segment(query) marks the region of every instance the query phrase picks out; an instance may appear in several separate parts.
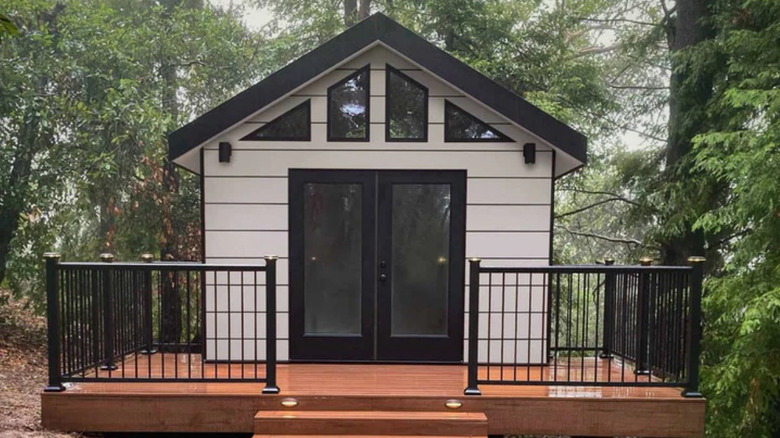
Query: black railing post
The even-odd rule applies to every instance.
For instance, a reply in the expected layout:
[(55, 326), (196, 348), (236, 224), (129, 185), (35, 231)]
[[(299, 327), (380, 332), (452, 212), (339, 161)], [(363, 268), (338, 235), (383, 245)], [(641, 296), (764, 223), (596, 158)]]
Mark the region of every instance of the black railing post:
[[(105, 268), (103, 279), (103, 300), (104, 350), (104, 363), (100, 368), (103, 370), (114, 370), (118, 368), (114, 363), (114, 319), (113, 288), (111, 270)], [(113, 255), (109, 253), (104, 253), (100, 255), (101, 262), (112, 263), (114, 259)]]
[(265, 268), (266, 286), (266, 385), (262, 392), (264, 394), (278, 394), (280, 391), (276, 381), (276, 344), (277, 340), (276, 329), (276, 264), (278, 257), (269, 255), (264, 257), (266, 264)]
[[(647, 272), (642, 270), (639, 275), (639, 284), (637, 304), (637, 322), (638, 326), (636, 334), (637, 338), (636, 366), (635, 373), (638, 375), (649, 375), (651, 371), (648, 364), (649, 318), (649, 296), (650, 298), (649, 276)], [(653, 259), (649, 257), (642, 257), (639, 262), (643, 267), (651, 266)]]
[(704, 397), (699, 391), (699, 373), (700, 345), (702, 333), (702, 328), (701, 323), (702, 317), (701, 312), (702, 288), (705, 257), (694, 256), (687, 259), (692, 268), (690, 280), (690, 300), (689, 337), (689, 344), (687, 361), (688, 373), (687, 385), (681, 394), (686, 397)]
[[(141, 354), (152, 355), (158, 351), (154, 348), (153, 335), (153, 317), (152, 278), (152, 269), (144, 270), (143, 277), (142, 305), (143, 307), (143, 330), (142, 337), (143, 347), (140, 352)], [(153, 254), (145, 253), (139, 257), (145, 263), (152, 263), (154, 259)]]
[(482, 395), (478, 387), (478, 354), (479, 332), (478, 328), (479, 322), (480, 265), (481, 259), (472, 257), (469, 261), (469, 332), (468, 355), (467, 386), (464, 392), (465, 395)]
[[(602, 339), (603, 343), (601, 354), (598, 356), (603, 359), (609, 359), (613, 358), (613, 341), (615, 334), (614, 296), (615, 290), (615, 280), (616, 274), (608, 269), (605, 274), (604, 287), (604, 302), (603, 325), (603, 335)], [(615, 260), (611, 258), (606, 258), (603, 263), (607, 266), (614, 266)]]
[(60, 254), (51, 252), (44, 254), (46, 269), (47, 313), (48, 360), (48, 383), (44, 390), (47, 392), (59, 392), (65, 389), (61, 381), (62, 374), (61, 369), (60, 319), (59, 298), (59, 290), (58, 277), (57, 273)]

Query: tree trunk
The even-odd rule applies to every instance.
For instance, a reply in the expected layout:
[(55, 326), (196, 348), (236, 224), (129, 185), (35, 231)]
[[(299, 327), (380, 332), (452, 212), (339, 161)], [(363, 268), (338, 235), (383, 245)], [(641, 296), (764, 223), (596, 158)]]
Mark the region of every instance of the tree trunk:
[[(162, 201), (162, 227), (160, 239), (160, 256), (163, 261), (181, 260), (179, 249), (177, 231), (173, 225), (173, 202), (178, 192), (179, 184), (179, 178), (173, 163), (166, 160), (163, 167), (162, 183), (160, 197)], [(183, 320), (182, 322), (183, 306), (190, 303), (182, 303), (182, 297), (176, 272), (171, 272), (166, 274), (162, 283), (161, 299), (162, 313), (163, 317), (161, 323), (161, 342), (166, 343), (176, 344), (181, 342)], [(178, 112), (177, 89), (178, 85), (177, 70), (172, 54), (162, 52), (159, 73), (162, 80), (161, 98), (164, 112), (170, 115), (172, 120), (178, 121)], [(166, 12), (170, 15), (178, 5), (187, 5), (186, 0), (169, 0), (165, 2)]]
[(346, 27), (350, 27), (355, 24), (356, 20), (357, 12), (357, 0), (345, 0), (344, 5), (344, 22)]
[[(26, 143), (26, 145), (16, 151), (8, 181), (7, 189), (1, 192), (3, 201), (0, 205), (0, 283), (2, 283), (6, 275), (6, 264), (10, 250), (10, 246), (18, 228), (23, 206), (26, 202), (26, 196), (29, 186), (29, 181), (33, 154), (32, 150), (32, 143)], [(30, 137), (31, 128), (28, 123), (25, 137)]]
[(370, 14), (370, 6), (371, 0), (360, 0), (359, 2), (358, 17), (359, 21), (363, 20), (369, 16)]
[[(692, 150), (692, 138), (706, 129), (706, 105), (711, 97), (714, 78), (713, 73), (692, 68), (680, 53), (708, 39), (711, 35), (704, 22), (708, 12), (705, 0), (678, 0), (676, 4), (677, 16), (667, 31), (669, 47), (672, 57), (672, 73), (670, 79), (670, 94), (668, 132), (666, 156), (666, 179), (671, 182), (689, 178), (691, 170), (690, 163), (683, 159)], [(664, 264), (676, 265), (685, 264), (688, 256), (695, 255), (702, 255), (704, 250), (704, 237), (702, 232), (692, 230), (692, 223), (686, 223), (683, 231), (661, 243), (661, 257)]]

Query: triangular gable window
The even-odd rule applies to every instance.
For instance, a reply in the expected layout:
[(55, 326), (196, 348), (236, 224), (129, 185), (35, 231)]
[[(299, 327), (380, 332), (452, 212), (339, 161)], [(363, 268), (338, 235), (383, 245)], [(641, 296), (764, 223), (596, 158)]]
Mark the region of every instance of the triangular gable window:
[(310, 99), (279, 116), (241, 139), (241, 141), (309, 141), (311, 137), (310, 108)]
[(428, 89), (421, 84), (390, 65), (386, 65), (386, 141), (427, 141), (428, 127)]
[(328, 141), (369, 141), (370, 100), (369, 99), (370, 69), (367, 65), (328, 88)]
[(513, 142), (510, 138), (464, 110), (448, 101), (445, 100), (445, 142)]

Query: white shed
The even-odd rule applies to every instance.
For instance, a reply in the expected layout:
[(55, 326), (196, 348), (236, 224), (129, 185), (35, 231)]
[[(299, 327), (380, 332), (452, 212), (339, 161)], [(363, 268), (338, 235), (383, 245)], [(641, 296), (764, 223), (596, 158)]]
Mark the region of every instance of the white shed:
[[(481, 257), (483, 266), (548, 266), (551, 257), (553, 192), (555, 179), (585, 164), (587, 138), (380, 13), (375, 14), (170, 135), (170, 160), (201, 176), (204, 262), (261, 265), (265, 254), (278, 255), (278, 356), (281, 361), (344, 361), (463, 362), (467, 315), (466, 257)], [(234, 360), (264, 342), (262, 314), (239, 313), (240, 301), (263, 304), (262, 291), (242, 287), (239, 278), (230, 282), (235, 302), (227, 301), (226, 281), (205, 288), (206, 355), (209, 360)], [(498, 331), (510, 332), (517, 363), (547, 362), (547, 309), (544, 303), (545, 283), (521, 290), (539, 297), (517, 297), (515, 291), (485, 289), (480, 307), (496, 306), (500, 300), (515, 302), (516, 312), (507, 319), (480, 318), (481, 334), (491, 329), (496, 340)], [(257, 339), (237, 338), (242, 326), (260, 330)], [(487, 345), (479, 345), (481, 362), (502, 360), (488, 355)]]

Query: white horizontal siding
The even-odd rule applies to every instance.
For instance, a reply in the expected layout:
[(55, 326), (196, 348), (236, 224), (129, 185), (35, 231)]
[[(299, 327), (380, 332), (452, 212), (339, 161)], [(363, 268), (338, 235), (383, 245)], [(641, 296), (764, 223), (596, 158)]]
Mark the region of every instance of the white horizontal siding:
[(511, 205), (530, 204), (551, 205), (551, 180), (547, 178), (519, 178), (515, 179), (503, 178), (488, 178), (482, 179), (468, 178), (467, 198), (468, 204), (506, 204)]
[(279, 230), (286, 231), (288, 227), (288, 209), (287, 205), (230, 204), (226, 205), (212, 204), (205, 204), (205, 220), (207, 231), (224, 230)]
[[(375, 48), (350, 61), (346, 69), (331, 72), (211, 142), (204, 152), (204, 181), (206, 261), (210, 263), (265, 265), (263, 255), (277, 255), (278, 356), (280, 360), (288, 360), (289, 305), (288, 216), (288, 169), (458, 169), (467, 171), (467, 256), (481, 256), (483, 266), (539, 266), (548, 264), (551, 199), (552, 153), (549, 147), (502, 117), (422, 71), (409, 69), (405, 73), (427, 86), (430, 94), (428, 142), (385, 142), (384, 118), (386, 61), (397, 68), (412, 68), (411, 64), (382, 48)], [(530, 278), (522, 276), (508, 278), (506, 287), (480, 285), (480, 333), (483, 338), (513, 337), (516, 328), (521, 341), (479, 340), (480, 361), (538, 363), (546, 357), (546, 283), (543, 278)], [(259, 288), (245, 286), (255, 281), (252, 274), (243, 274), (244, 288), (240, 284), (243, 275), (234, 273), (229, 276), (225, 273), (206, 281), (206, 343), (209, 359), (229, 359), (265, 358), (265, 300), (264, 275), (258, 275)], [(370, 142), (327, 142), (327, 87), (371, 62), (371, 109)], [(515, 142), (485, 143), (444, 143), (444, 99), (450, 100), (512, 138)], [(239, 141), (246, 135), (307, 99), (311, 101), (312, 142)], [(217, 146), (220, 141), (231, 141), (233, 153), (230, 163), (217, 163)], [(525, 164), (522, 155), (523, 143), (537, 142), (537, 163)], [(466, 284), (464, 324), (468, 317), (468, 289)], [(502, 309), (512, 312), (510, 316), (487, 315)], [(242, 318), (239, 312), (242, 306), (253, 309)], [(241, 328), (252, 339), (240, 339)]]
[(218, 163), (218, 151), (206, 150), (203, 157), (209, 165), (205, 169), (205, 176), (286, 176), (289, 169), (321, 168), (327, 169), (466, 169), (471, 177), (549, 177), (551, 173), (552, 153), (537, 154), (536, 165), (525, 164), (521, 153), (504, 151), (491, 153), (466, 151), (408, 151), (372, 150), (369, 145), (359, 152), (340, 150), (321, 151), (317, 150), (300, 151), (288, 150), (234, 150), (230, 163)]
[(548, 257), (550, 241), (549, 232), (524, 232), (520, 233), (502, 232), (491, 232), (481, 233), (467, 232), (466, 239), (466, 253), (468, 257), (500, 257), (513, 258), (536, 257)]
[(466, 225), (468, 231), (548, 231), (550, 226), (550, 212), (551, 206), (547, 205), (468, 205)]

